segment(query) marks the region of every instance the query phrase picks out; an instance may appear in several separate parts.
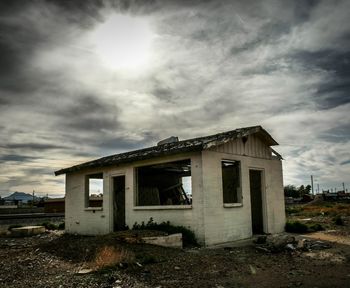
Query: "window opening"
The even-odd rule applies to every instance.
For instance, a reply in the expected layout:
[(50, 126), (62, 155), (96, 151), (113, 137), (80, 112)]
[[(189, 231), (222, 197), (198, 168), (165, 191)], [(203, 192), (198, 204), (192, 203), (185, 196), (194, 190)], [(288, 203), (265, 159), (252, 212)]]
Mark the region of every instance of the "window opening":
[(192, 204), (191, 162), (189, 158), (188, 160), (184, 160), (165, 163), (140, 167), (136, 169), (137, 177), (137, 206), (173, 205), (188, 205)]
[(221, 162), (222, 170), (222, 174), (223, 196), (223, 202), (226, 203), (241, 203), (241, 192), (240, 169), (240, 162), (238, 161), (232, 161), (224, 160)]
[(88, 175), (87, 177), (87, 181), (86, 202), (86, 207), (102, 207), (103, 205), (103, 173), (96, 173), (98, 174)]

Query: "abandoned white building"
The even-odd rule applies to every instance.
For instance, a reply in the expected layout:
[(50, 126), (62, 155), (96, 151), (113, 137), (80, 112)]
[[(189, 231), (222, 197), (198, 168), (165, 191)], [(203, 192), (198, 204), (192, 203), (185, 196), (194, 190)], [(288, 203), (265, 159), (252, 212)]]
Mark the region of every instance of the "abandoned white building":
[[(86, 235), (106, 234), (122, 228), (126, 225), (132, 227), (134, 223), (146, 222), (152, 217), (155, 222), (170, 221), (171, 224), (184, 226), (194, 231), (200, 243), (204, 245), (211, 245), (248, 238), (254, 234), (267, 233), (277, 233), (283, 231), (285, 220), (281, 156), (270, 147), (279, 144), (260, 125), (230, 131), (209, 136), (180, 141), (175, 136), (160, 142), (157, 146), (105, 157), (68, 168), (56, 171), (55, 175), (66, 174), (66, 232)], [(89, 199), (96, 182), (101, 182), (100, 187), (101, 201), (92, 203)]]

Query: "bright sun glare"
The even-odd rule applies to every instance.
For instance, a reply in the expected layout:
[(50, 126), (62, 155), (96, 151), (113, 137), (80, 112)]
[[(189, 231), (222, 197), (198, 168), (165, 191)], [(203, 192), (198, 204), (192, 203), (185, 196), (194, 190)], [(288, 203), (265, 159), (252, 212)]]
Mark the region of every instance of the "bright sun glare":
[(92, 35), (92, 39), (94, 43), (97, 54), (104, 64), (106, 66), (112, 69), (143, 69), (149, 61), (150, 57), (150, 48), (154, 35), (147, 20), (141, 18), (115, 14), (111, 16), (103, 23), (96, 28)]

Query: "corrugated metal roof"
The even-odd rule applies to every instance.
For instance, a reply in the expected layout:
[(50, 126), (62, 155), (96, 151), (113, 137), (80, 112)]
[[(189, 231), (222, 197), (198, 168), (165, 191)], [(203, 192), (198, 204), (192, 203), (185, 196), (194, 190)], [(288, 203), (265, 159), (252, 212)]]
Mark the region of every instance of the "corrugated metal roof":
[(193, 151), (199, 151), (207, 149), (211, 147), (223, 144), (235, 139), (257, 133), (262, 137), (267, 145), (271, 146), (279, 144), (271, 137), (269, 133), (260, 126), (253, 126), (233, 130), (208, 136), (190, 139), (172, 143), (168, 143), (143, 149), (136, 150), (124, 153), (117, 154), (101, 158), (63, 169), (54, 172), (56, 176), (67, 173), (74, 172), (91, 168), (103, 167), (108, 166), (140, 160), (143, 160), (161, 156)]

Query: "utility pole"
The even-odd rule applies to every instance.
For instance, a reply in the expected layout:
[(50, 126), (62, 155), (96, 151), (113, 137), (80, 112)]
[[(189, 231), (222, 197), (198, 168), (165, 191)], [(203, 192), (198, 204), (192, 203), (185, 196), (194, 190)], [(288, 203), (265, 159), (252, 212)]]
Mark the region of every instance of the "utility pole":
[(312, 193), (314, 196), (314, 188), (313, 179), (313, 175), (311, 175), (311, 183)]
[(342, 184), (344, 193), (345, 193), (345, 186), (344, 181)]
[(34, 195), (35, 191), (33, 189), (32, 198), (31, 208), (33, 208), (34, 204)]
[(317, 185), (317, 193), (319, 194), (320, 191), (319, 186), (319, 182)]

